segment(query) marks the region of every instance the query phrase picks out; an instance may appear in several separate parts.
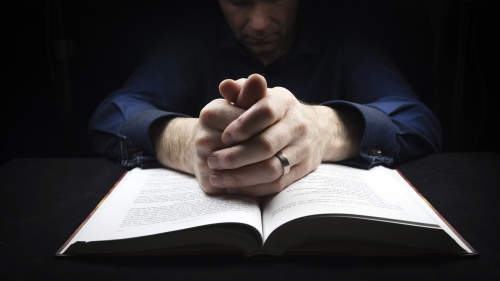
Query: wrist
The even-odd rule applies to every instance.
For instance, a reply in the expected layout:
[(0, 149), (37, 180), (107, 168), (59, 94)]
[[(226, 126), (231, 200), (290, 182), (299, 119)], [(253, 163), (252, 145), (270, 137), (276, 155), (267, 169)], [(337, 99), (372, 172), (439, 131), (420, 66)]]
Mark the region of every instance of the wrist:
[(337, 106), (334, 108), (324, 107), (326, 116), (329, 116), (324, 120), (327, 120), (327, 128), (329, 131), (323, 161), (332, 161), (334, 162), (341, 161), (358, 156), (360, 144), (364, 129), (364, 123), (361, 114), (354, 109), (344, 106)]
[(193, 134), (197, 119), (193, 118), (177, 117), (166, 121), (157, 123), (157, 127), (152, 130), (152, 138), (154, 142), (156, 150), (156, 158), (164, 166), (177, 170), (183, 171), (190, 174), (194, 174), (194, 166), (193, 162), (194, 157), (193, 142)]

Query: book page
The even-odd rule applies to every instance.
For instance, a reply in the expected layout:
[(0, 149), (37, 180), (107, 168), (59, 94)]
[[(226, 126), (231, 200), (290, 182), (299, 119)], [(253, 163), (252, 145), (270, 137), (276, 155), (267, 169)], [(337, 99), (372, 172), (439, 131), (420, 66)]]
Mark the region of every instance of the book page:
[[(410, 196), (407, 191), (411, 186), (404, 181), (396, 180), (401, 177), (396, 170), (392, 170), (381, 166), (365, 170), (329, 163), (322, 164), (313, 172), (288, 187), (278, 194), (268, 198), (263, 205), (263, 225), (264, 239), (267, 239), (271, 232), (284, 223), (304, 216), (332, 214), (345, 216), (360, 217), (368, 219), (390, 221), (398, 223), (414, 224), (426, 227), (438, 227), (436, 222), (425, 209), (422, 209), (414, 196)], [(394, 178), (394, 173), (399, 178)]]
[(143, 169), (137, 168), (128, 172), (114, 189), (96, 210), (70, 244), (76, 241), (95, 241), (127, 238), (167, 232), (216, 223), (240, 223), (249, 224), (262, 233), (261, 214), (257, 199), (233, 195), (222, 195), (210, 196), (203, 192), (193, 176), (162, 168), (154, 169)]

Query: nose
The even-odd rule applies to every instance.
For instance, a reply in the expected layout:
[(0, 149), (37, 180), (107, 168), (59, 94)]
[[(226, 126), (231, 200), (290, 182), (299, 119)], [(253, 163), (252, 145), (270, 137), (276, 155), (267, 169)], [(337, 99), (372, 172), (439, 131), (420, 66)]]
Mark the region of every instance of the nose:
[(260, 0), (253, 8), (250, 16), (249, 21), (251, 28), (257, 31), (260, 31), (265, 30), (268, 25), (269, 25), (270, 21), (269, 15), (264, 3), (260, 3)]

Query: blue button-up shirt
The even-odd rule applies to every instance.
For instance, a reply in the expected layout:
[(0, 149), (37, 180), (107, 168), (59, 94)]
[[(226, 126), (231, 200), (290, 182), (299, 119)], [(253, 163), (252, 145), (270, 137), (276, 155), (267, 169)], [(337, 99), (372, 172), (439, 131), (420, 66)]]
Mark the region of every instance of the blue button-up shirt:
[(187, 27), (166, 33), (164, 42), (152, 51), (149, 57), (130, 77), (122, 87), (104, 99), (91, 117), (89, 133), (93, 150), (117, 160), (121, 165), (129, 168), (155, 162), (155, 147), (149, 136), (149, 128), (153, 122), (178, 116), (188, 116), (197, 117), (204, 105), (220, 96), (218, 86), (221, 81), (228, 78), (234, 79), (245, 78), (254, 73), (259, 73), (265, 77), (269, 87), (281, 86), (288, 89), (300, 100), (310, 104), (322, 104), (333, 108), (342, 106), (361, 115), (364, 122), (364, 131), (360, 145), (359, 157), (343, 163), (367, 169), (377, 165), (393, 166), (440, 150), (442, 139), (440, 124), (431, 110), (420, 101), (396, 66), (379, 50), (360, 39), (340, 36), (335, 27), (317, 26), (313, 20), (304, 21), (299, 15), (297, 40), (287, 54), (268, 65), (264, 65), (246, 52), (233, 35), (222, 17), (198, 24), (196, 28)]

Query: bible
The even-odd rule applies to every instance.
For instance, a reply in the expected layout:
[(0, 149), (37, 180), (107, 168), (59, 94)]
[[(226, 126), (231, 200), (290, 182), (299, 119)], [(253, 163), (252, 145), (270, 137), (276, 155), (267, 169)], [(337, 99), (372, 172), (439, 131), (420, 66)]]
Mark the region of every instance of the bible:
[(54, 255), (59, 257), (212, 254), (235, 254), (245, 257), (298, 255), (385, 256), (431, 256), (435, 255), (474, 256), (477, 252), (432, 206), (405, 178), (398, 170), (380, 166), (365, 170), (324, 162), (317, 169), (290, 185), (278, 194), (257, 198), (229, 194), (217, 195), (208, 195), (201, 190), (194, 176), (164, 168), (143, 169), (135, 168), (126, 172), (79, 227)]

